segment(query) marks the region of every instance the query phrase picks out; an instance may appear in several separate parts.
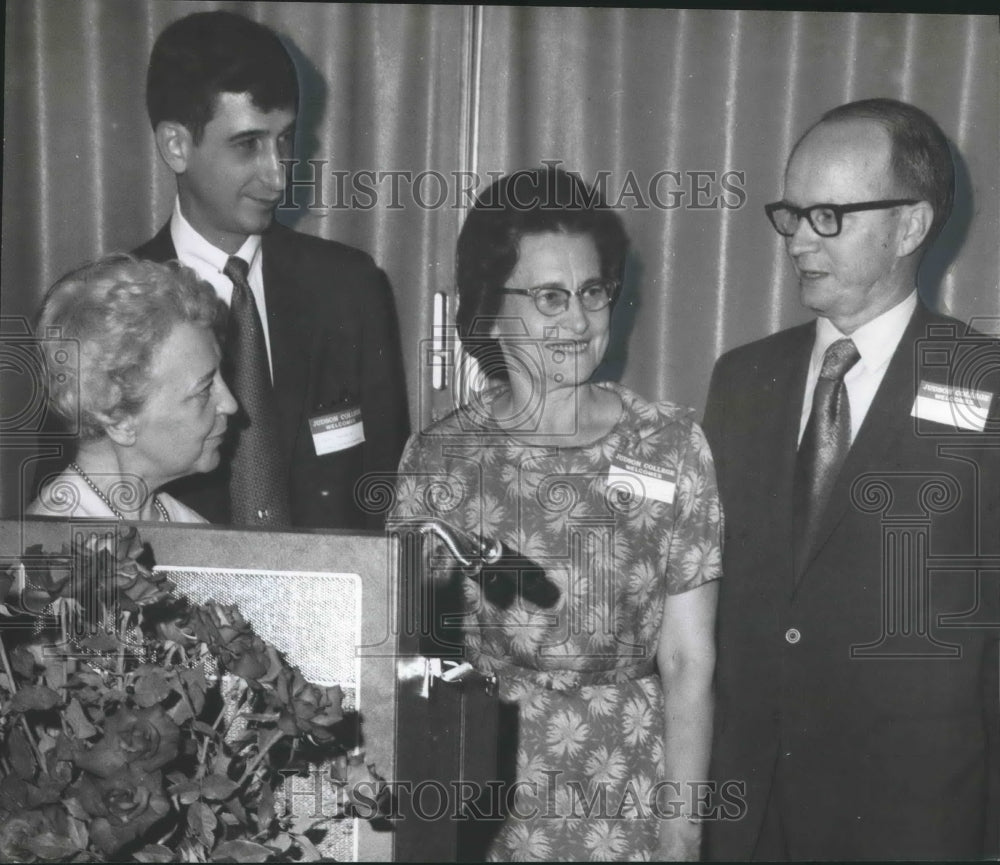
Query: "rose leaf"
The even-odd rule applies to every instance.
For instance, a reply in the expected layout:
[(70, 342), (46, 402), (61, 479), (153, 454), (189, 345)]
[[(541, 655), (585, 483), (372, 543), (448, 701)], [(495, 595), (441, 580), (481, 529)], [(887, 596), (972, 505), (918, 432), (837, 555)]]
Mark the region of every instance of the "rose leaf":
[(70, 840), (81, 850), (86, 850), (89, 840), (89, 835), (87, 827), (87, 817), (81, 819), (71, 816), (66, 819), (67, 830)]
[(24, 808), (27, 802), (28, 786), (23, 779), (14, 774), (9, 774), (0, 780), (0, 809), (13, 812)]
[(168, 681), (166, 673), (160, 669), (150, 669), (137, 682), (134, 689), (134, 695), (136, 703), (143, 708), (149, 708), (165, 700), (171, 694), (172, 689)]
[(33, 646), (27, 644), (23, 644), (14, 648), (10, 656), (11, 663), (15, 672), (26, 678), (30, 678), (34, 676), (38, 668), (43, 666), (33, 650)]
[(249, 819), (246, 811), (238, 797), (232, 797), (223, 804), (225, 808), (240, 825), (249, 826)]
[(214, 738), (217, 736), (217, 730), (210, 725), (202, 721), (195, 720), (192, 725), (193, 730), (204, 735)]
[(199, 691), (203, 694), (208, 689), (208, 685), (204, 670), (200, 665), (192, 668), (182, 668), (179, 672), (180, 677), (189, 690)]
[(238, 787), (237, 783), (222, 775), (216, 774), (212, 774), (205, 778), (202, 783), (202, 793), (205, 798), (211, 800), (226, 800)]
[(117, 651), (122, 644), (115, 636), (103, 631), (98, 631), (93, 634), (80, 640), (80, 645), (87, 649), (100, 653)]
[(83, 807), (78, 798), (71, 796), (64, 799), (63, 803), (70, 817), (77, 821), (89, 821), (92, 817)]
[(262, 785), (257, 808), (257, 822), (261, 832), (267, 829), (275, 815), (274, 800), (274, 794), (269, 784)]
[(214, 830), (217, 825), (218, 821), (212, 809), (202, 802), (195, 802), (189, 808), (187, 814), (187, 823), (197, 839), (207, 848), (211, 847), (214, 841)]
[(191, 707), (188, 702), (184, 700), (179, 700), (172, 708), (167, 711), (168, 716), (179, 726), (194, 717)]
[(21, 778), (27, 781), (33, 780), (35, 773), (35, 766), (34, 759), (31, 749), (24, 733), (18, 726), (9, 733), (8, 744), (10, 755), (10, 760), (16, 774)]
[(177, 797), (182, 804), (188, 805), (195, 802), (199, 799), (201, 791), (200, 785), (196, 781), (188, 780), (184, 780), (170, 788), (170, 794)]
[(217, 862), (231, 861), (240, 862), (264, 862), (274, 853), (268, 847), (252, 842), (244, 840), (232, 840), (223, 842), (212, 851), (212, 861)]
[(75, 843), (66, 837), (58, 836), (50, 832), (43, 832), (26, 840), (24, 844), (37, 856), (43, 860), (56, 860), (63, 859), (81, 850)]
[(100, 731), (90, 722), (77, 699), (72, 699), (63, 714), (71, 728), (75, 736), (80, 739), (87, 739), (95, 735)]
[(323, 858), (320, 852), (305, 834), (294, 834), (293, 838), (299, 845), (302, 851), (301, 861), (305, 861), (314, 862), (319, 861)]
[(282, 854), (288, 851), (292, 844), (292, 839), (290, 835), (286, 833), (280, 833), (274, 838), (270, 840), (269, 846), (278, 853)]
[[(60, 801), (63, 787), (57, 784), (46, 783), (42, 783), (37, 786), (29, 784), (27, 788), (27, 803), (32, 809), (42, 805), (55, 803)], [(39, 777), (43, 782), (48, 777), (43, 774)]]
[(14, 696), (10, 705), (10, 710), (16, 712), (22, 712), (35, 709), (46, 710), (56, 706), (60, 701), (59, 693), (45, 686), (30, 685), (22, 688)]
[(167, 863), (175, 861), (175, 853), (163, 845), (155, 844), (150, 844), (133, 854), (133, 858), (139, 862), (150, 863)]

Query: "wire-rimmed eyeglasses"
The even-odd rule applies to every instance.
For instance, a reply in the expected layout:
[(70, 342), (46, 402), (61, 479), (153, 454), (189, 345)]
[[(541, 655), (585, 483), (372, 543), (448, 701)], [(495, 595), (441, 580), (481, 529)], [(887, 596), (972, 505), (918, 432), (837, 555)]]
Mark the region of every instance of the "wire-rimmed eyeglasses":
[(841, 232), (843, 215), (847, 213), (891, 208), (918, 203), (919, 199), (893, 199), (845, 204), (822, 203), (800, 208), (783, 201), (765, 205), (765, 212), (778, 233), (786, 237), (794, 235), (802, 218), (806, 217), (816, 234), (825, 237), (835, 237)]
[(556, 285), (544, 285), (526, 289), (510, 288), (505, 287), (500, 289), (501, 293), (530, 296), (539, 312), (547, 316), (554, 316), (568, 310), (571, 295), (576, 294), (584, 311), (597, 312), (607, 307), (614, 299), (620, 287), (618, 282), (609, 278), (598, 278), (586, 281), (575, 293)]

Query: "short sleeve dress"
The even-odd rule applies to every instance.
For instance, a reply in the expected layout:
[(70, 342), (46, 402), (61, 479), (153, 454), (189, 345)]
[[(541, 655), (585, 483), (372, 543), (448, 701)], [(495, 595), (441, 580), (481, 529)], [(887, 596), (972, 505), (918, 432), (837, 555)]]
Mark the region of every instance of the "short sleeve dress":
[(497, 539), (544, 570), (561, 595), (553, 607), (541, 608), (522, 598), (503, 609), (488, 601), (477, 582), (465, 580), (465, 653), (474, 668), (499, 676), (501, 699), (517, 705), (516, 778), (508, 791), (506, 817), (488, 852), (491, 859), (627, 860), (651, 858), (657, 850), (659, 818), (669, 811), (663, 771), (664, 699), (655, 661), (665, 596), (689, 591), (721, 576), (721, 516), (710, 450), (690, 411), (667, 403), (650, 404), (619, 384), (600, 384), (620, 397), (623, 408), (619, 420), (602, 439), (583, 447), (525, 445), (501, 431), (492, 420), (489, 407), (504, 387), (485, 392), (473, 407), (463, 407), (409, 440), (401, 464), (393, 520), (438, 519), (462, 530)]

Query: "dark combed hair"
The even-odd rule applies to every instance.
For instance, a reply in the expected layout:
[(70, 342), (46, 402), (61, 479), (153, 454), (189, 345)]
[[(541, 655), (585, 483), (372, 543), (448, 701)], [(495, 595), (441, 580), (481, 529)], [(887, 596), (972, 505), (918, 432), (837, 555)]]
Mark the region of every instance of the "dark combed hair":
[(456, 259), (456, 278), (459, 300), (456, 322), (464, 347), (479, 363), (484, 374), (504, 379), (509, 376), (497, 341), (488, 336), (492, 322), (499, 311), (503, 295), (499, 293), (517, 265), (521, 240), (524, 236), (558, 232), (591, 237), (598, 253), (602, 277), (621, 280), (628, 248), (628, 239), (619, 216), (604, 203), (597, 188), (589, 186), (578, 176), (551, 164), (541, 168), (520, 170), (498, 179), (478, 197), (463, 226), (458, 239)]
[(216, 99), (220, 93), (249, 93), (255, 106), (265, 112), (280, 108), (298, 108), (298, 86), (295, 68), (290, 56), (276, 34), (265, 26), (239, 15), (222, 11), (191, 14), (170, 24), (160, 33), (152, 50), (147, 77), (147, 109), (153, 129), (162, 121), (177, 121), (187, 127), (196, 143), (200, 142), (205, 127), (214, 115)]
[(907, 103), (887, 98), (871, 98), (841, 105), (825, 113), (819, 123), (864, 119), (879, 122), (889, 134), (892, 144), (891, 165), (900, 195), (911, 196), (930, 202), (934, 212), (933, 222), (922, 245), (926, 247), (933, 241), (949, 218), (953, 204), (955, 183), (953, 162), (947, 138), (936, 122), (926, 112)]

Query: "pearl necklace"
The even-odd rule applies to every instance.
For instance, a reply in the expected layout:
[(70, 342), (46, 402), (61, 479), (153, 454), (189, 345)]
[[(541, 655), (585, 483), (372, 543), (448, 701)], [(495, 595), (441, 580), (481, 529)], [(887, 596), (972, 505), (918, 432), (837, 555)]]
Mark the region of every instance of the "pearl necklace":
[[(95, 493), (114, 515), (120, 520), (126, 520), (125, 515), (119, 511), (98, 487), (90, 477), (74, 462), (69, 463), (69, 468), (76, 472), (90, 489)], [(158, 496), (154, 494), (153, 499), (153, 504), (159, 515), (161, 520), (165, 522), (170, 522), (170, 517), (166, 508), (160, 500)]]

